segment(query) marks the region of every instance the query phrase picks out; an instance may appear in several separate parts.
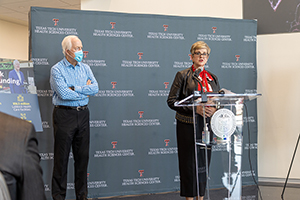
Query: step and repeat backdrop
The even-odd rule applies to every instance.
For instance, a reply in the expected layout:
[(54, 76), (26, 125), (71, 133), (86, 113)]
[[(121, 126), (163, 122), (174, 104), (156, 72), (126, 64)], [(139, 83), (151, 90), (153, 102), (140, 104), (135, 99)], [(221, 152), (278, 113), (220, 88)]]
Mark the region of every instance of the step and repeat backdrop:
[[(206, 69), (217, 75), (222, 88), (226, 88), (236, 93), (256, 93), (257, 72), (256, 65), (256, 39), (257, 23), (253, 20), (243, 20), (197, 17), (186, 17), (140, 14), (132, 14), (90, 11), (67, 10), (32, 7), (30, 14), (30, 59), (34, 64), (35, 81), (42, 120), (43, 132), (38, 133), (39, 145), (46, 195), (51, 200), (51, 180), (53, 163), (52, 94), (49, 82), (50, 68), (63, 58), (61, 42), (66, 35), (77, 35), (83, 42), (84, 57), (83, 62), (90, 66), (99, 84), (99, 91), (95, 96), (91, 97), (89, 102), (91, 135), (90, 140), (90, 159), (87, 177), (88, 179), (89, 197), (99, 197), (173, 191), (179, 190), (179, 178), (175, 126), (175, 112), (169, 109), (166, 102), (170, 87), (177, 71), (190, 67), (192, 63), (189, 50), (192, 44), (199, 40), (203, 40), (210, 46), (212, 50)], [(247, 102), (248, 116), (244, 115), (244, 124), (249, 123), (251, 135), (249, 139), (245, 125), (243, 152), (244, 153), (242, 175), (244, 185), (253, 185), (252, 173), (257, 180), (257, 126), (256, 101)], [(212, 161), (210, 169), (211, 175), (211, 188), (217, 188), (224, 187), (218, 173), (213, 173), (218, 171), (218, 156), (226, 152), (226, 148), (214, 147)], [(73, 169), (73, 157), (71, 151), (69, 161), (67, 198), (75, 199)], [(249, 152), (251, 156), (252, 169), (249, 165)]]

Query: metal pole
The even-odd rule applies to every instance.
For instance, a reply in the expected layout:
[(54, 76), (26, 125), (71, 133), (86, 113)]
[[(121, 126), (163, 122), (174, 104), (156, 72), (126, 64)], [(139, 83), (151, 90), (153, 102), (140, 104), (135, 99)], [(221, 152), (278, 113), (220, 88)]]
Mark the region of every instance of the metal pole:
[[(206, 142), (205, 147), (205, 156), (206, 172), (206, 185), (207, 195), (207, 199), (210, 200), (209, 187), (209, 179), (208, 164), (208, 159), (207, 144), (209, 144), (210, 141), (204, 141)], [(207, 128), (206, 130), (206, 125), (205, 110), (205, 106), (202, 107), (204, 107), (203, 112), (203, 119), (205, 136), (206, 140), (208, 138), (207, 135), (208, 133), (209, 135)]]
[(299, 142), (300, 138), (300, 134), (299, 134), (295, 149), (293, 155), (292, 159), (288, 172), (285, 183), (283, 189), (281, 196), (281, 198), (282, 200), (284, 199), (283, 197), (287, 183), (289, 176), (293, 163), (297, 149)]
[(199, 196), (199, 184), (198, 169), (198, 161), (197, 150), (196, 131), (196, 119), (195, 110), (196, 108), (194, 104), (195, 104), (193, 101), (193, 120), (194, 124), (193, 122), (194, 128), (194, 139), (195, 143), (194, 141), (195, 155), (195, 160), (196, 176), (196, 182), (197, 192), (197, 196)]

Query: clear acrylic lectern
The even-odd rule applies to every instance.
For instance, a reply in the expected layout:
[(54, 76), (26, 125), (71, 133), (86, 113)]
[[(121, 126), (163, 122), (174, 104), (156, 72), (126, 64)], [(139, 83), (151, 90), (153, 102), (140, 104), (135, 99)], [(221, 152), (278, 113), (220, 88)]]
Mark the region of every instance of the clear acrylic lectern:
[[(228, 157), (226, 165), (222, 167), (222, 181), (221, 181), (228, 192), (226, 200), (241, 200), (242, 196), (242, 175), (241, 171), (242, 161), (242, 154), (243, 136), (242, 132), (243, 128), (243, 107), (245, 102), (255, 99), (262, 94), (236, 94), (222, 88), (223, 94), (218, 94), (210, 93), (202, 94), (198, 91), (186, 98), (180, 101), (175, 103), (175, 106), (189, 106), (193, 108), (194, 133), (195, 143), (196, 174), (198, 174), (198, 170), (197, 147), (205, 148), (206, 172), (207, 183), (206, 190), (207, 199), (210, 199), (209, 190), (209, 183), (208, 156), (208, 147), (212, 147), (214, 145), (219, 145), (218, 147), (222, 149), (226, 149), (226, 153)], [(203, 112), (205, 112), (205, 108), (212, 106), (217, 108), (217, 111), (210, 117), (210, 121), (203, 118), (204, 129), (199, 131), (197, 125), (197, 117), (196, 110), (197, 106), (204, 106)], [(197, 184), (200, 184), (199, 183), (197, 175)], [(197, 189), (199, 189), (198, 185), (197, 185)], [(210, 129), (212, 133), (209, 132)], [(199, 190), (198, 195), (199, 197)]]

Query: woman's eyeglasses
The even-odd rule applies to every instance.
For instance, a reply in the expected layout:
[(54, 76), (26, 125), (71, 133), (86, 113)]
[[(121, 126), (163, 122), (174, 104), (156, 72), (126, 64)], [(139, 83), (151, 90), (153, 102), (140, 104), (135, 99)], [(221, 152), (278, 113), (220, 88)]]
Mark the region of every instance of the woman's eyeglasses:
[(194, 55), (198, 55), (200, 57), (201, 56), (206, 57), (210, 54), (207, 53), (195, 52)]

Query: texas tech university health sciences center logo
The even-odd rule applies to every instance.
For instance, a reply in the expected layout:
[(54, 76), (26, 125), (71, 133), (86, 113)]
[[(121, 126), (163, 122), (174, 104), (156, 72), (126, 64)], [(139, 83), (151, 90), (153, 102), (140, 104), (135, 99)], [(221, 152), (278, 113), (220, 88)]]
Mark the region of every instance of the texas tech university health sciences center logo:
[(114, 29), (116, 24), (116, 22), (110, 22), (111, 28), (112, 29)]
[(133, 178), (123, 179), (122, 186), (130, 186), (137, 185), (135, 186), (142, 185), (150, 185), (159, 184), (161, 183), (160, 178), (161, 177), (150, 177), (144, 178), (144, 174), (146, 173), (144, 169), (139, 169), (137, 171), (139, 175), (138, 179), (137, 177)]
[(57, 26), (59, 21), (60, 20), (55, 18), (51, 20), (54, 22), (54, 26)]
[(235, 132), (236, 128), (236, 121), (234, 113), (231, 110), (224, 108), (217, 110), (214, 114), (211, 119), (211, 127), (213, 132), (219, 137), (225, 140), (226, 140)]

